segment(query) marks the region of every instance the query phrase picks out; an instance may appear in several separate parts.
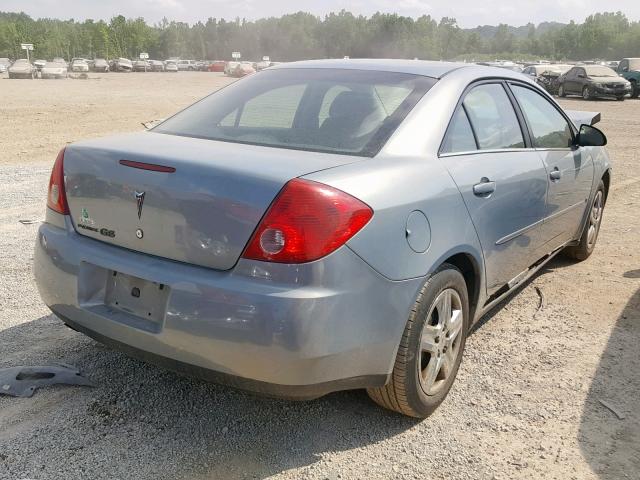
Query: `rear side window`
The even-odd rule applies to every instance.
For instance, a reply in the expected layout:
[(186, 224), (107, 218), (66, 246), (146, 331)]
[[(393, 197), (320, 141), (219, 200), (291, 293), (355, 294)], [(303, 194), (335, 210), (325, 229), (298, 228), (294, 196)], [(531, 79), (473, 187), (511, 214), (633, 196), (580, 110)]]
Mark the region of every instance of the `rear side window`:
[(573, 136), (571, 128), (569, 124), (553, 105), (539, 94), (527, 88), (512, 84), (511, 88), (517, 100), (526, 119), (532, 134), (533, 146), (537, 148), (569, 148), (573, 143)]
[(472, 129), (467, 116), (463, 108), (459, 107), (453, 117), (441, 149), (441, 153), (453, 153), (475, 151), (477, 147)]
[(501, 84), (484, 84), (473, 88), (466, 96), (463, 103), (478, 142), (478, 146), (480, 150), (524, 148), (524, 140), (521, 128), (510, 100)]

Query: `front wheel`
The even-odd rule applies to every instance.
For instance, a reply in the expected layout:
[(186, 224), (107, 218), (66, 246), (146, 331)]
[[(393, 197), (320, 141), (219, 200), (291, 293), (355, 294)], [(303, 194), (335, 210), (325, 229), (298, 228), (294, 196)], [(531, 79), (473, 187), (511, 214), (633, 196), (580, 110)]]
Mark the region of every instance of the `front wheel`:
[(558, 88), (558, 96), (563, 98), (566, 97), (566, 93), (565, 91), (564, 84), (560, 84)]
[(591, 205), (587, 221), (578, 245), (566, 248), (564, 253), (569, 257), (579, 261), (586, 260), (592, 254), (596, 244), (602, 220), (605, 203), (606, 200), (604, 182), (601, 180)]
[(433, 274), (422, 288), (414, 305), (404, 330), (389, 383), (383, 387), (367, 389), (369, 396), (377, 403), (383, 407), (411, 417), (424, 418), (431, 414), (446, 397), (456, 376), (462, 357), (470, 321), (469, 317), (468, 294), (464, 277), (456, 267), (445, 263)]
[(582, 96), (584, 100), (591, 100), (592, 97), (591, 92), (588, 86), (585, 86), (582, 91)]
[(616, 97), (616, 100), (619, 101), (624, 101), (625, 99), (625, 97), (623, 96), (620, 96)]
[(637, 82), (633, 81), (632, 83), (631, 81), (632, 87), (631, 99), (632, 98), (638, 98), (638, 97), (640, 94), (640, 89), (637, 84)]

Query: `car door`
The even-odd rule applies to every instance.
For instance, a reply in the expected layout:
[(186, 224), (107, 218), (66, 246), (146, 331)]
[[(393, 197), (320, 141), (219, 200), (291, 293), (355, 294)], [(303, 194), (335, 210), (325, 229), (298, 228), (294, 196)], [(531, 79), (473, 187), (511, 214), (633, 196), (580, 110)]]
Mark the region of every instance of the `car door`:
[(567, 242), (575, 238), (582, 221), (592, 187), (594, 175), (594, 164), (588, 149), (575, 147), (575, 132), (571, 123), (551, 101), (540, 93), (523, 84), (511, 83), (510, 87), (518, 103), (529, 130), (532, 144), (543, 161), (548, 177), (548, 190), (544, 223), (542, 229), (545, 242), (541, 247), (540, 256), (550, 252)]
[(528, 142), (509, 95), (501, 81), (475, 84), (467, 90), (452, 119), (441, 147), (440, 156), (458, 187), (477, 232), (484, 254), (487, 291), (490, 295), (520, 275), (533, 261), (533, 252), (537, 251), (541, 240), (539, 230), (544, 216), (547, 184), (547, 175), (539, 154), (535, 150), (526, 148)]

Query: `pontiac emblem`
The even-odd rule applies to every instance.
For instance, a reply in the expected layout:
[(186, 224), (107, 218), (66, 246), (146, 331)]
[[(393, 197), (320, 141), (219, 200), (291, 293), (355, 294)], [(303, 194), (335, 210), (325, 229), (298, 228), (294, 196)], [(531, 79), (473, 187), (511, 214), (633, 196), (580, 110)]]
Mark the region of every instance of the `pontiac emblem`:
[(137, 204), (137, 208), (138, 218), (141, 219), (143, 205), (145, 196), (145, 192), (140, 192), (136, 191), (134, 192)]

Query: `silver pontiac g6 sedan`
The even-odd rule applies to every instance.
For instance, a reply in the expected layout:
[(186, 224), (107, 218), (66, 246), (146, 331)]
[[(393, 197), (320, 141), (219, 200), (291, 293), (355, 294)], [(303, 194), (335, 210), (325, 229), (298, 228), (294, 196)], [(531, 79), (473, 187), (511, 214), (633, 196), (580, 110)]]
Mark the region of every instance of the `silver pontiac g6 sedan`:
[(365, 388), (378, 404), (413, 417), (426, 417), (444, 400), (456, 376), (470, 326), (559, 252), (582, 261), (594, 250), (610, 183), (610, 167), (604, 134), (592, 126), (599, 115), (563, 111), (548, 94), (521, 74), (491, 67), (414, 61), (338, 60), (291, 63), (267, 69), (210, 95), (147, 132), (80, 142), (63, 148), (55, 162), (50, 181), (46, 219), (36, 238), (35, 271), (41, 298), (67, 326), (128, 353), (181, 372), (269, 395), (308, 400), (341, 389)]

